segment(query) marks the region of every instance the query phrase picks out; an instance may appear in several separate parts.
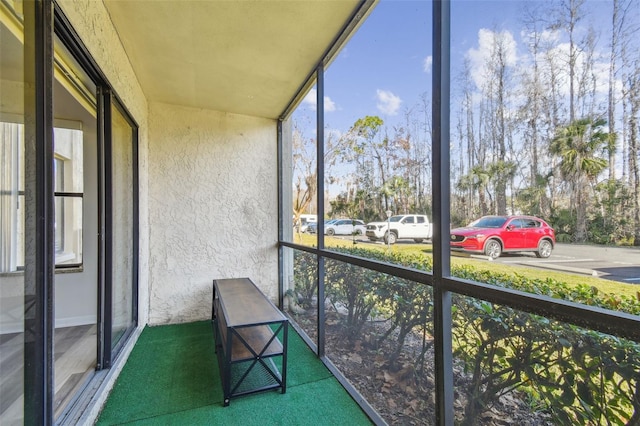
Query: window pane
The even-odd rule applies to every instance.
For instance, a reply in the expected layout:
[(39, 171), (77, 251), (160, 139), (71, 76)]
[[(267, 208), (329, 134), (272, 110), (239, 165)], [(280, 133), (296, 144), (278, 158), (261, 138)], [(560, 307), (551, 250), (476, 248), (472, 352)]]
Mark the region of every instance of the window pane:
[[(58, 120), (54, 129), (54, 181), (56, 197), (55, 202), (55, 240), (56, 266), (69, 265), (81, 265), (82, 261), (83, 189), (84, 185), (83, 140), (82, 123), (65, 120)], [(73, 193), (74, 196), (61, 195), (61, 193)]]
[(365, 230), (358, 228), (326, 236), (325, 244), (328, 248), (353, 245), (373, 251), (395, 253), (411, 251), (425, 257), (431, 255), (431, 90), (431, 4), (427, 2), (380, 2), (326, 71), (325, 82), (325, 174), (326, 192), (325, 218), (363, 220), (367, 225)]
[(11, 2), (0, 5), (0, 424), (24, 424), (24, 372), (25, 344), (24, 340), (25, 282), (23, 272), (17, 272), (19, 265), (24, 265), (24, 247), (25, 229), (24, 225), (25, 197), (24, 173), (20, 173), (20, 165), (24, 163), (24, 100), (26, 96), (24, 70), (23, 19), (21, 5)]
[(20, 166), (24, 163), (24, 125), (17, 122), (0, 122), (0, 152), (3, 167), (0, 176), (1, 191), (0, 196), (0, 224), (2, 232), (0, 250), (0, 273), (16, 271), (24, 266), (24, 257), (23, 253), (24, 241), (24, 167)]
[(55, 245), (56, 259), (55, 261), (57, 266), (68, 265), (78, 265), (82, 264), (82, 218), (83, 202), (82, 198), (74, 197), (63, 197), (57, 196), (55, 199)]
[(318, 303), (317, 296), (318, 292), (317, 277), (317, 259), (315, 255), (301, 251), (284, 248), (284, 266), (285, 300), (286, 310), (296, 322), (312, 340), (317, 345), (317, 315)]
[[(56, 194), (55, 214), (56, 218), (55, 233), (56, 265), (82, 264), (82, 201), (84, 180), (83, 175), (83, 134), (80, 130), (57, 127), (54, 130), (54, 182)], [(4, 170), (2, 202), (6, 210), (1, 216), (0, 220), (4, 225), (3, 239), (12, 243), (1, 244), (0, 271), (12, 272), (25, 269), (23, 252), (24, 236), (22, 232), (24, 225), (24, 160), (21, 154), (24, 148), (24, 125), (16, 122), (0, 122), (2, 137), (3, 157), (6, 163)], [(66, 120), (57, 120), (57, 124), (76, 127), (82, 124)], [(78, 200), (72, 201), (59, 194), (63, 192), (72, 192)]]
[(455, 355), (454, 370), (456, 418), (463, 424), (492, 424), (494, 419), (516, 424), (628, 424), (633, 415), (638, 416), (637, 397), (640, 366), (640, 344), (512, 309), (463, 296), (455, 296), (453, 300), (454, 312), (453, 346)]
[(54, 139), (55, 143), (54, 150), (55, 159), (54, 166), (55, 192), (67, 192), (82, 193), (84, 185), (83, 174), (84, 169), (83, 158), (83, 133), (81, 129), (77, 129), (61, 126), (74, 126), (81, 127), (81, 123), (73, 122), (66, 120), (58, 120), (54, 129)]
[(287, 120), (283, 131), (285, 146), (291, 150), (283, 159), (284, 163), (283, 172), (287, 174), (285, 182), (291, 182), (292, 188), (291, 198), (285, 201), (291, 203), (292, 208), (293, 233), (290, 237), (285, 229), (285, 240), (307, 245), (317, 245), (317, 194), (318, 184), (317, 180), (316, 115), (316, 89), (312, 88), (304, 99)]
[[(557, 2), (524, 2), (452, 2), (451, 92), (451, 223), (452, 275), (589, 304), (634, 313), (640, 276), (640, 254), (628, 246), (640, 244), (637, 136), (633, 136), (638, 109), (631, 113), (629, 101), (638, 91), (639, 64), (636, 60), (640, 39), (632, 35), (640, 23), (640, 2), (569, 2), (563, 7)], [(522, 219), (506, 220), (512, 215), (527, 215)]]
[(134, 249), (134, 168), (138, 165), (134, 164), (133, 129), (115, 105), (112, 109), (112, 160), (113, 168), (112, 183), (113, 205), (113, 250), (112, 255), (113, 263), (112, 286), (112, 348), (117, 345), (127, 329), (134, 326), (135, 320), (133, 313), (134, 299), (134, 258), (135, 254)]
[(323, 305), (326, 310), (326, 352), (328, 357), (388, 424), (435, 424), (435, 409), (433, 397), (435, 390), (433, 348), (433, 304), (432, 292), (429, 286), (337, 261), (326, 259), (326, 299)]
[(97, 366), (98, 268), (98, 241), (97, 152), (96, 88), (80, 65), (56, 36), (54, 40), (54, 84), (53, 88), (54, 112), (54, 151), (56, 262), (58, 267), (70, 265), (83, 267), (70, 269), (67, 273), (57, 273), (55, 277), (55, 328), (53, 345), (55, 349), (54, 372), (54, 416), (57, 420), (92, 376)]

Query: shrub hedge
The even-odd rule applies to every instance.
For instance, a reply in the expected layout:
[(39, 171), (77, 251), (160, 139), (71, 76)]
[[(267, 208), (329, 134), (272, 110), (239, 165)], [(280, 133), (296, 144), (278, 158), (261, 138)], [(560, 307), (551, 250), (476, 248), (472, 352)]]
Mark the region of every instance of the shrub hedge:
[[(593, 424), (640, 425), (640, 344), (484, 301), (455, 294), (452, 301), (454, 359), (469, 375), (461, 390), (468, 396), (463, 424), (472, 424), (504, 394), (516, 389), (525, 392), (534, 408), (548, 412), (556, 425)], [(388, 355), (392, 368), (403, 350), (406, 337), (413, 331), (430, 329), (433, 318), (432, 290), (429, 286), (328, 259), (325, 263), (326, 297), (331, 303), (344, 309), (343, 330), (348, 341), (353, 342), (358, 338), (365, 323), (372, 317), (385, 317), (388, 327), (379, 340), (394, 338), (394, 350)], [(531, 279), (523, 274), (502, 274), (468, 266), (452, 267), (452, 276), (599, 307), (640, 315), (640, 301), (626, 296), (603, 294), (595, 288), (581, 285), (574, 287), (553, 279)], [(303, 306), (308, 308), (317, 288), (315, 281), (316, 262), (314, 255), (296, 251), (295, 263), (295, 291)], [(432, 271), (432, 257), (417, 254), (387, 253), (355, 247), (340, 247), (335, 250), (348, 254), (387, 262), (426, 271)], [(423, 354), (416, 356), (415, 363), (421, 362)]]

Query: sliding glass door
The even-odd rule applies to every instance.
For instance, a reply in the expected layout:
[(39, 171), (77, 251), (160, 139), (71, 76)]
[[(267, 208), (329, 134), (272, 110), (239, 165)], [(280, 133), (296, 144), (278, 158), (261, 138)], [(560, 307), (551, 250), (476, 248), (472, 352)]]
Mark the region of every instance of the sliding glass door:
[(109, 251), (111, 255), (111, 286), (110, 290), (111, 300), (111, 338), (110, 347), (113, 354), (117, 354), (119, 348), (125, 339), (123, 338), (136, 326), (137, 311), (136, 307), (137, 281), (137, 203), (136, 199), (137, 189), (137, 177), (135, 172), (137, 168), (137, 147), (134, 142), (137, 138), (135, 128), (115, 100), (111, 106), (111, 198), (111, 216), (112, 242)]
[(97, 101), (97, 86), (59, 38), (54, 38), (54, 71), (53, 104), (54, 126), (55, 250), (56, 273), (54, 293), (55, 297), (54, 364), (55, 372), (54, 417), (59, 417), (77, 392), (83, 388), (92, 376), (97, 366), (98, 294), (99, 290), (98, 271), (98, 207), (97, 154), (98, 150)]
[(137, 126), (115, 94), (60, 10), (49, 0), (34, 1), (0, 0), (0, 425), (39, 424), (45, 425), (63, 422), (73, 414), (74, 402), (95, 389), (94, 372), (109, 367), (137, 323)]
[[(24, 416), (25, 314), (24, 240), (26, 235), (24, 216), (26, 202), (35, 203), (33, 197), (25, 197), (24, 169), (21, 174), (19, 165), (24, 164), (25, 112), (24, 102), (26, 89), (24, 70), (25, 60), (23, 13), (21, 9), (15, 10), (13, 3), (1, 2), (0, 7), (0, 213), (0, 424), (23, 424)], [(33, 31), (33, 27), (26, 30)]]

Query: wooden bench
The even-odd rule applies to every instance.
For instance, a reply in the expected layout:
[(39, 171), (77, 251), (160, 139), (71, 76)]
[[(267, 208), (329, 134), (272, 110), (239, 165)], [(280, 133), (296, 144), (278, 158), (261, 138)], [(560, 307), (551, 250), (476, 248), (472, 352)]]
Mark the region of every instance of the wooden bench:
[(264, 295), (249, 278), (213, 280), (212, 321), (215, 339), (215, 350), (217, 355), (224, 396), (224, 406), (228, 406), (231, 398), (263, 391), (280, 388), (282, 393), (286, 392), (287, 341), (288, 331), (288, 319)]

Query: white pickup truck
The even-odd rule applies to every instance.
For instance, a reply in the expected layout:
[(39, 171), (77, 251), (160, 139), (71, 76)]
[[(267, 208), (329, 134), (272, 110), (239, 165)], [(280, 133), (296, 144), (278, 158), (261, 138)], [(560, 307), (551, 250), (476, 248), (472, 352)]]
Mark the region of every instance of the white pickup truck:
[[(399, 215), (391, 216), (388, 221), (372, 222), (367, 224), (366, 231), (366, 236), (372, 241), (383, 240), (388, 244), (393, 244), (399, 239), (412, 239), (418, 243), (432, 238), (432, 225), (426, 215), (409, 214), (405, 215)], [(390, 226), (390, 230), (386, 229)]]

